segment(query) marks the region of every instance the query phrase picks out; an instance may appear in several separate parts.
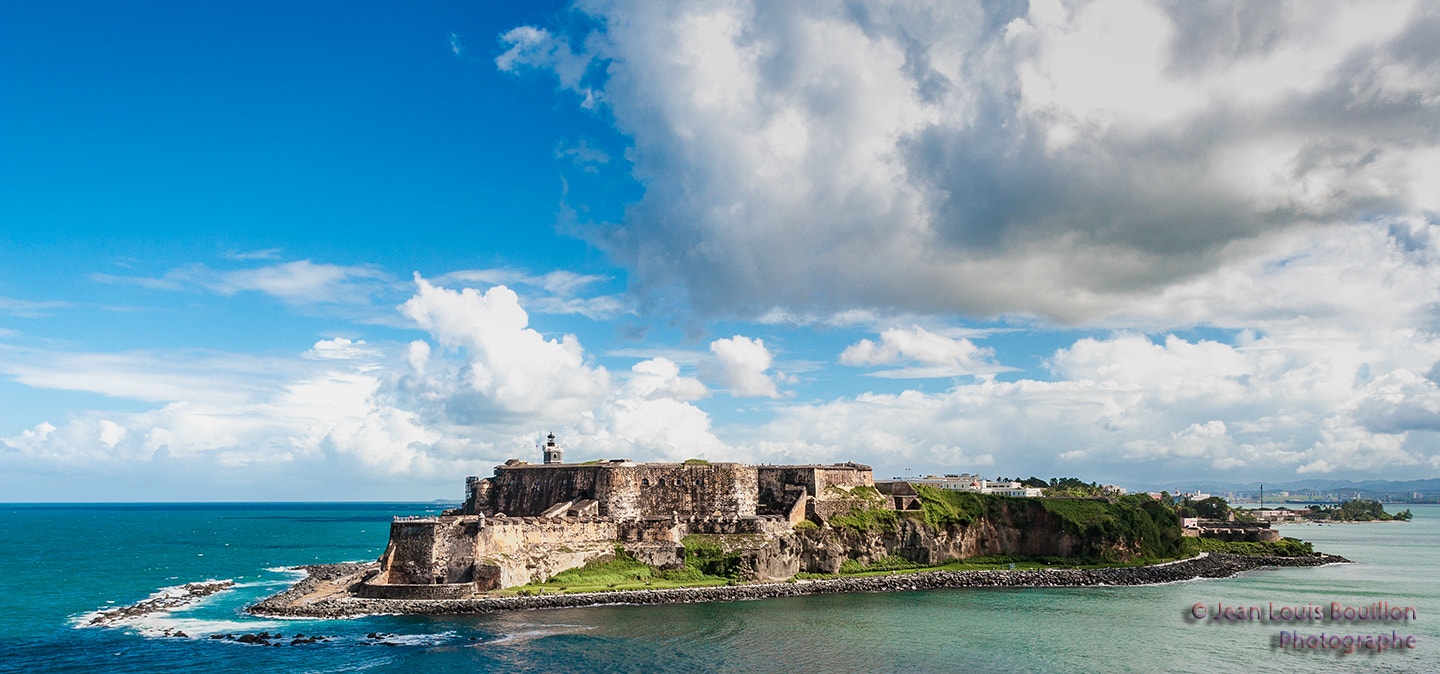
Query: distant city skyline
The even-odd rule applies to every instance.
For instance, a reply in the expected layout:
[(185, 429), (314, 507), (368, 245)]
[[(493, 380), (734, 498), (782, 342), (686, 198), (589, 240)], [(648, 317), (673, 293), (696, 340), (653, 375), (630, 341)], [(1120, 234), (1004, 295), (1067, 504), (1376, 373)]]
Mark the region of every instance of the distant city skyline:
[(1134, 1), (979, 3), (579, 2), (571, 3), (246, 3), (242, 5), (42, 3), (7, 8), (0, 30), (0, 485), (3, 501), (388, 500), (459, 498), (464, 480), (514, 456), (535, 461), (553, 431), (569, 462), (605, 458), (793, 463), (864, 462), (882, 477), (919, 473), (1055, 477), (1134, 485), (1440, 478), (1440, 15), (1423, 1), (1190, 6)]

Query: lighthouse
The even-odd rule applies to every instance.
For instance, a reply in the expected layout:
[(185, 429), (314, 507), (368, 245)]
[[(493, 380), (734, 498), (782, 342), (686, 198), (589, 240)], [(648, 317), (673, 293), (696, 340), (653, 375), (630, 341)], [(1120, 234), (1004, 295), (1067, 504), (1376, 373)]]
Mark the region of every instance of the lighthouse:
[(543, 463), (546, 465), (563, 463), (563, 449), (556, 443), (554, 434), (550, 433), (547, 437), (547, 441), (543, 451)]

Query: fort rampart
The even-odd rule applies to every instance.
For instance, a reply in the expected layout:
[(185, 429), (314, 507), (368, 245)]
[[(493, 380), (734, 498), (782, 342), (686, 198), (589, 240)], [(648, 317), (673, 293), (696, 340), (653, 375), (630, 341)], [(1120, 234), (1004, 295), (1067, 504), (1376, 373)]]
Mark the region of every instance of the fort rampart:
[(572, 464), (532, 465), (513, 460), (497, 467), (493, 478), (468, 478), (465, 506), (439, 517), (397, 520), (391, 527), (390, 543), (381, 559), (381, 571), (364, 583), (367, 596), (397, 598), (446, 597), (526, 584), (615, 554), (616, 546), (652, 566), (669, 567), (684, 564), (683, 538), (689, 534), (754, 535), (761, 545), (792, 530), (792, 526), (815, 512), (814, 504), (844, 497), (853, 487), (874, 485), (869, 467), (856, 464), (825, 466), (756, 466), (733, 463), (635, 463), (623, 460)]

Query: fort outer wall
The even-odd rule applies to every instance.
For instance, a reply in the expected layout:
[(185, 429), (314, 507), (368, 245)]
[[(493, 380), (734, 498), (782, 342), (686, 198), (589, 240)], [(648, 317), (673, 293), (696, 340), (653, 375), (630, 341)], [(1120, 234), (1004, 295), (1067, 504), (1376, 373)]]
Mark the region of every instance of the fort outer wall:
[(857, 486), (874, 487), (870, 467), (851, 463), (832, 466), (754, 466), (731, 463), (699, 464), (598, 464), (509, 465), (497, 467), (495, 477), (468, 481), (469, 493), (463, 514), (539, 516), (556, 504), (596, 500), (599, 515), (625, 519), (668, 518), (732, 518), (789, 513), (801, 495), (826, 499), (826, 487), (836, 486), (847, 490)]
[[(392, 522), (390, 542), (381, 558), (381, 572), (367, 581), (360, 593), (373, 598), (451, 598), (548, 579), (561, 571), (614, 555), (617, 544), (641, 561), (661, 568), (684, 565), (683, 537), (691, 533), (781, 535), (791, 531), (791, 523), (783, 517), (755, 517), (707, 520), (641, 519), (621, 521), (606, 517), (590, 518), (483, 518), (476, 516), (455, 516)], [(799, 569), (791, 569), (783, 577), (791, 576)]]
[(838, 487), (847, 491), (858, 486), (874, 487), (873, 476), (870, 467), (857, 464), (839, 464), (833, 466), (803, 465), (756, 466), (757, 480), (756, 487), (760, 502), (788, 508), (796, 499), (788, 494), (796, 491), (795, 487), (803, 487), (806, 494), (818, 498), (825, 498), (825, 488), (831, 486)]
[(701, 465), (671, 464), (516, 465), (497, 468), (497, 475), (476, 485), (488, 492), (488, 497), (467, 502), (466, 514), (504, 514), (508, 516), (539, 516), (557, 503), (588, 500), (598, 501), (599, 515), (625, 519), (676, 517), (744, 517), (756, 513), (755, 467), (731, 463)]
[[(362, 592), (378, 597), (446, 597), (526, 584), (613, 554), (618, 543), (643, 562), (660, 568), (684, 564), (683, 537), (689, 533), (762, 535), (751, 543), (780, 552), (792, 538), (791, 529), (820, 503), (841, 507), (850, 488), (874, 485), (869, 467), (856, 464), (825, 466), (754, 466), (732, 463), (698, 464), (638, 464), (617, 461), (600, 463), (535, 465), (513, 462), (497, 467), (494, 478), (468, 478), (466, 506), (438, 517), (395, 521), (379, 575), (367, 580)], [(758, 576), (789, 576), (798, 570), (798, 560), (787, 559), (781, 564), (755, 568)]]
[[(616, 522), (609, 518), (488, 518), (456, 516), (392, 523), (389, 545), (381, 558), (381, 573), (370, 583), (379, 587), (391, 586), (474, 585), (468, 591), (480, 591), (526, 584), (613, 554), (616, 539), (620, 537)], [(370, 594), (384, 593), (377, 589)]]

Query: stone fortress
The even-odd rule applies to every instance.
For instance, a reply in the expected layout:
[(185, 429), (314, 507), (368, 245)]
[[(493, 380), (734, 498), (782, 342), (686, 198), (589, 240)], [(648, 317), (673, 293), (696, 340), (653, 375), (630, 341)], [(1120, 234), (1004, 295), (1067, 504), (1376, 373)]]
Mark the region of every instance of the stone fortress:
[[(561, 571), (614, 555), (617, 544), (641, 561), (664, 569), (684, 565), (683, 537), (692, 534), (727, 534), (753, 548), (785, 546), (794, 525), (807, 519), (822, 520), (853, 507), (849, 492), (857, 487), (875, 487), (870, 466), (857, 464), (769, 466), (695, 461), (683, 463), (638, 463), (622, 459), (564, 464), (563, 451), (551, 433), (543, 450), (544, 464), (535, 465), (511, 458), (488, 478), (468, 477), (465, 505), (436, 517), (399, 518), (392, 524), (389, 544), (380, 560), (380, 570), (359, 588), (362, 595), (378, 598), (460, 598), (546, 579)], [(789, 578), (799, 569), (787, 568), (753, 569), (758, 580)]]

